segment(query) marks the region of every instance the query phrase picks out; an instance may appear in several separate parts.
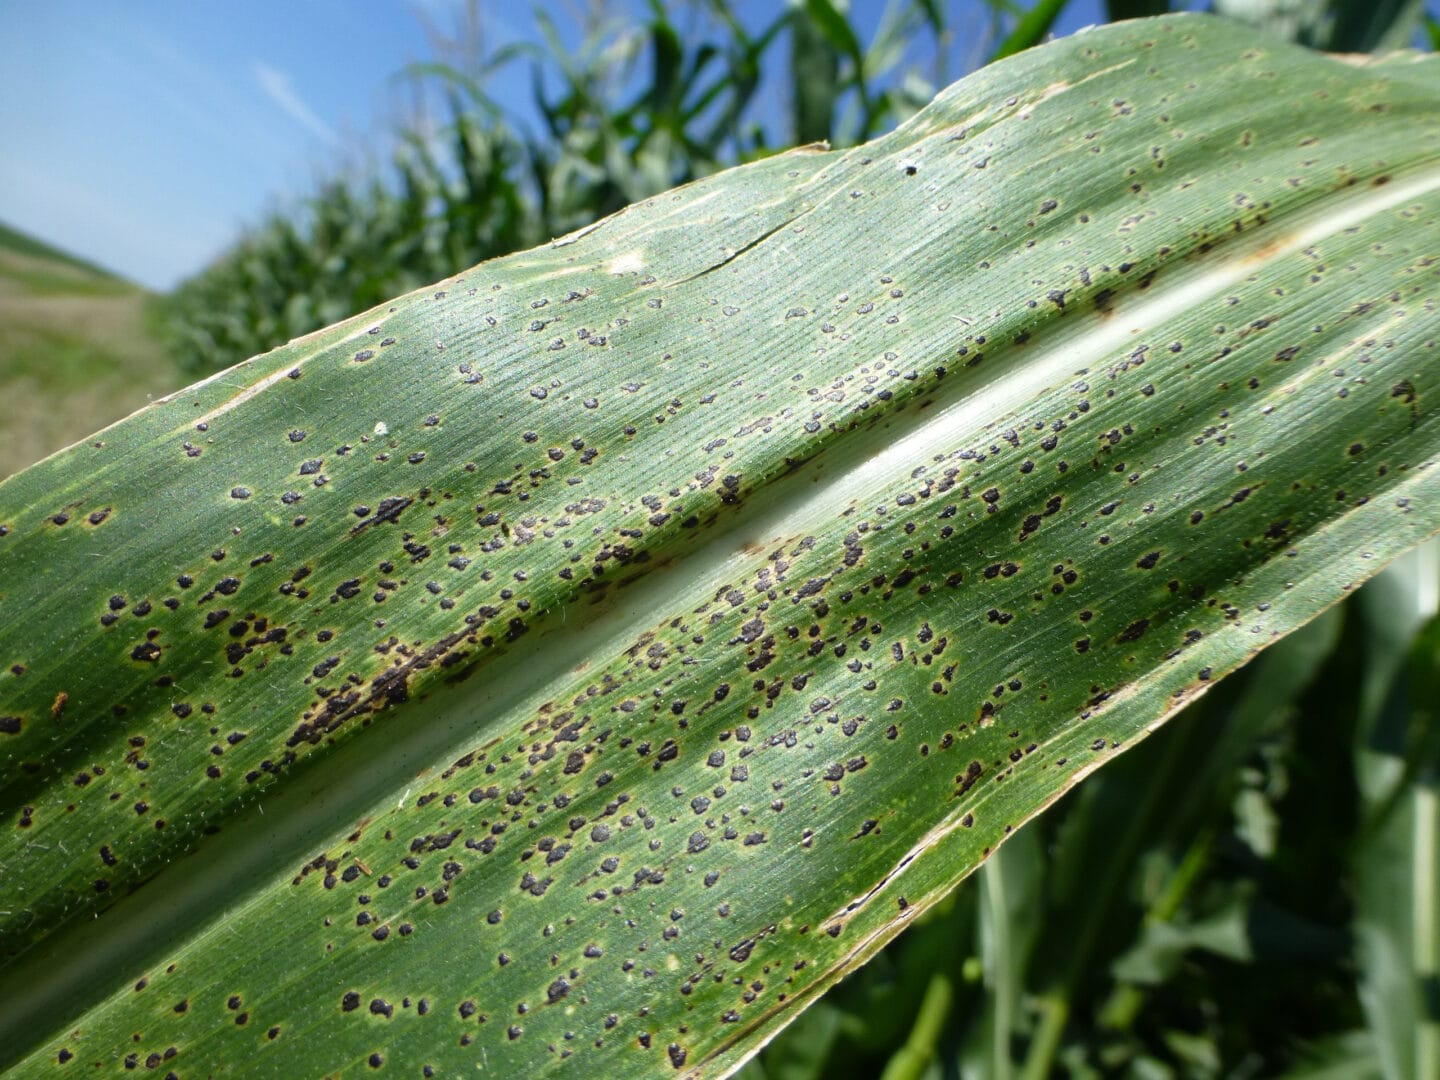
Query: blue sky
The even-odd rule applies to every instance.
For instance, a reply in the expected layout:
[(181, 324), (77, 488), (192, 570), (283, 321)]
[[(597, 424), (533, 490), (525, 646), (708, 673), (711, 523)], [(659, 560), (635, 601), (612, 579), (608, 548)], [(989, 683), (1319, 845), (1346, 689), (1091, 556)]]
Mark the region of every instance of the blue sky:
[(0, 219), (152, 286), (164, 288), (217, 254), (243, 223), (254, 221), (281, 196), (302, 193), (321, 174), (378, 132), (396, 91), (391, 77), (408, 62), (431, 55), (424, 28), (412, 7), (323, 0), (213, 4), (154, 0), (13, 0), (0, 24), (0, 128), (7, 151), (0, 159)]
[[(172, 0), (4, 0), (0, 41), (0, 220), (155, 288), (167, 288), (217, 255), (245, 224), (258, 222), (268, 209), (300, 198), (342, 163), (385, 159), (391, 123), (405, 110), (409, 92), (395, 76), (408, 63), (434, 57), (425, 24), (454, 29), (465, 0), (250, 0), (227, 3)], [(532, 5), (522, 0), (477, 0), (488, 49), (536, 37)], [(522, 117), (533, 116), (528, 76), (518, 67), (487, 87), (505, 107)], [(1060, 33), (1099, 20), (1099, 0), (1074, 0), (1061, 18)], [(782, 0), (733, 0), (745, 23), (759, 26), (780, 10)], [(961, 28), (983, 26), (978, 0), (947, 0), (951, 20)], [(876, 25), (884, 0), (853, 0), (852, 10), (861, 29)], [(581, 0), (539, 2), (562, 27), (571, 27)], [(642, 0), (628, 0), (639, 15)]]

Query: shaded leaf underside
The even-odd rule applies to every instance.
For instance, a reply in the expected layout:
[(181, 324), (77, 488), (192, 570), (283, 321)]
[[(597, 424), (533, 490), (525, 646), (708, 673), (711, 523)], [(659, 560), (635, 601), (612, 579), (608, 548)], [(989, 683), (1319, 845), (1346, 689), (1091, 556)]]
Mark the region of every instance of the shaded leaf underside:
[(577, 1067), (593, 1075), (723, 1073), (970, 871), (1014, 829), (1256, 650), (1303, 622), (1437, 527), (1436, 214), (1440, 145), (1436, 63), (1404, 59), (1357, 69), (1200, 17), (1107, 27), (1020, 55), (959, 83), (896, 133), (845, 153), (793, 152), (664, 194), (544, 248), (492, 262), (202, 382), (0, 485), (0, 1041), (36, 1076), (53, 1067), (149, 1065), (182, 1076)]

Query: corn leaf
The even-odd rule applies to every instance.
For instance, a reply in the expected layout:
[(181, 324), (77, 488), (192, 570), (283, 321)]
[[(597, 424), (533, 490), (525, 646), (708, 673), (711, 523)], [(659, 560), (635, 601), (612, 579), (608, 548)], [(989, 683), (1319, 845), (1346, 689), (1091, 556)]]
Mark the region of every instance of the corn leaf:
[(1436, 359), (1440, 66), (1408, 56), (1362, 67), (1274, 43), (1214, 18), (1180, 16), (1108, 27), (1026, 52), (961, 81), (896, 132), (845, 153), (797, 150), (665, 193), (543, 248), (494, 261), (260, 357), (175, 395), (0, 485), (0, 1060), (24, 1076), (144, 1067), (179, 1076), (563, 1071), (596, 1076), (723, 1075), (947, 892), (1027, 820), (1196, 696), (1440, 526)]

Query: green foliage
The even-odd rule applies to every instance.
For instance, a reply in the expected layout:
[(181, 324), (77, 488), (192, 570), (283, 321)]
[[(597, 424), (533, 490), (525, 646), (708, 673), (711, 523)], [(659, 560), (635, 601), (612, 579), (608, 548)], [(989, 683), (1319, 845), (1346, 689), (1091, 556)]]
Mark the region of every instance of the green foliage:
[[(907, 933), (808, 1011), (744, 1069), (750, 1080), (806, 1080), (837, 1075), (1022, 1077), (1179, 1076), (1431, 1077), (1440, 1058), (1440, 1028), (1433, 1009), (1437, 956), (1436, 719), (1440, 626), (1433, 619), (1434, 561), (1411, 559), (1226, 682), (1061, 802), (989, 859), (976, 882), (938, 902)], [(335, 176), (296, 212), (273, 214), (221, 261), (166, 299), (162, 318), (177, 352), (195, 374), (217, 369), (475, 263), (583, 226), (625, 205), (794, 141), (851, 145), (911, 115), (945, 74), (918, 75), (914, 43), (954, 38), (938, 4), (897, 2), (867, 47), (840, 4), (806, 0), (754, 33), (716, 0), (697, 34), (658, 2), (640, 27), (596, 21), (573, 57), (541, 17), (550, 45), (462, 63), (419, 64), (410, 74), (440, 92), (445, 121), (438, 129), (403, 133), (392, 162), (369, 177)], [(1230, 13), (1310, 45), (1358, 51), (1406, 41), (1420, 14), (1415, 5), (1228, 5)], [(485, 91), (488, 79), (529, 65), (544, 128), (524, 131), (500, 113)], [(1061, 3), (996, 17), (993, 54), (1008, 55), (1044, 37)], [(783, 130), (757, 121), (757, 100), (780, 84), (790, 107)], [(1111, 2), (1113, 18), (1164, 12), (1165, 0)]]
[[(1440, 664), (1434, 602), (1440, 583), (1440, 552), (1432, 545), (1408, 557), (1353, 598), (1294, 635), (1075, 791), (983, 868), (980, 882), (958, 892), (806, 1015), (810, 1025), (786, 1030), (741, 1076), (813, 1080), (832, 1075), (911, 1075), (919, 1041), (943, 1074), (1043, 1078), (1051, 1075), (1420, 1077), (1434, 1075), (1437, 1022), (1423, 999), (1440, 954), (1410, 928), (1434, 923), (1437, 905), (1435, 773), (1440, 764), (1432, 706)], [(1001, 983), (1015, 989), (1016, 1006), (1003, 1017), (992, 1005)], [(924, 1012), (939, 984), (947, 988), (941, 1025)], [(991, 1047), (1006, 1046), (1011, 1060), (996, 1067)], [(1379, 716), (1396, 730), (1379, 734)], [(794, 1064), (803, 1041), (807, 1064)]]
[[(1413, 663), (1374, 669), (1333, 616), (1271, 653), (1231, 700), (1213, 684), (1436, 530), (1437, 146), (1434, 61), (1351, 66), (1271, 44), (1219, 21), (1180, 18), (1104, 30), (1015, 57), (949, 89), (911, 123), (854, 151), (776, 155), (645, 202), (542, 248), (483, 265), (203, 382), (0, 486), (0, 748), (4, 1053), (42, 1044), (21, 1070), (133, 1060), (202, 1073), (240, 1067), (303, 1074), (428, 1063), (619, 1074), (726, 1071), (909, 923), (933, 920), (885, 960), (904, 986), (826, 1002), (757, 1066), (795, 1075), (868, 1058), (897, 1078), (935, 1071), (1205, 1074), (1377, 1061), (1401, 1075), (1433, 1057), (1435, 746), (1425, 713), (1434, 663), (1434, 576), (1416, 572), (1405, 617), (1388, 601), (1360, 638)], [(1019, 828), (1194, 697), (1202, 719), (1101, 774), (1053, 827)], [(1346, 829), (1413, 868), (1351, 902), (1322, 883), (1353, 873)], [(1231, 973), (1226, 964), (1303, 964), (1309, 994)], [(1365, 977), (1346, 976), (1349, 925), (1364, 944)], [(1308, 735), (1359, 757), (1298, 751)], [(955, 881), (985, 863), (981, 887), (953, 894)]]
[[(912, 115), (948, 78), (946, 60), (960, 29), (934, 0), (891, 0), (869, 43), (837, 0), (795, 0), (757, 32), (746, 27), (728, 0), (699, 0), (678, 6), (651, 0), (649, 17), (639, 25), (601, 5), (574, 49), (541, 7), (533, 13), (546, 47), (513, 46), (497, 53), (415, 65), (408, 75), (441, 100), (442, 122), (403, 127), (388, 166), (336, 174), (298, 207), (277, 212), (249, 231), (217, 263), (180, 285), (163, 303), (162, 329), (173, 357), (192, 376), (209, 374), (465, 267), (562, 235), (660, 191), (793, 145), (820, 142), (842, 147), (865, 141)], [(1216, 9), (1273, 35), (1332, 51), (1362, 52), (1403, 46), (1421, 26), (1421, 1), (1217, 0)], [(1008, 56), (1043, 41), (1068, 0), (1039, 0), (1025, 10), (1003, 0), (991, 0), (982, 59)], [(519, 77), (528, 68), (542, 122), (541, 131), (524, 130), (502, 112), (486, 89), (490, 79)], [(1107, 8), (1114, 19), (1165, 13), (1168, 0), (1119, 0)], [(760, 108), (761, 96), (790, 102), (783, 127)]]
[[(164, 303), (169, 345), (181, 366), (196, 376), (218, 370), (470, 265), (562, 235), (660, 191), (799, 142), (854, 145), (907, 118), (932, 97), (938, 84), (918, 74), (914, 57), (937, 52), (954, 36), (937, 5), (919, 0), (895, 0), (868, 46), (834, 0), (814, 0), (784, 9), (756, 33), (722, 0), (673, 13), (657, 0), (641, 25), (603, 14), (588, 25), (579, 49), (570, 48), (541, 8), (534, 14), (547, 48), (513, 48), (495, 55), (416, 65), (409, 73), (443, 101), (444, 123), (404, 130), (390, 167), (365, 175), (337, 174), (296, 211), (280, 211), (249, 232), (211, 268), (181, 284)], [(523, 130), (502, 114), (485, 89), (489, 79), (519, 77), (528, 65), (543, 130)], [(792, 111), (779, 131), (763, 122), (758, 99), (764, 79), (767, 95), (789, 99)], [(1031, 19), (1016, 48), (1035, 42), (1050, 22)], [(675, 20), (690, 15), (683, 32)]]
[(1215, 0), (1214, 9), (1221, 14), (1242, 20), (1271, 36), (1279, 36), (1313, 48), (1342, 53), (1386, 52), (1409, 46), (1421, 24), (1425, 6), (1423, 0)]

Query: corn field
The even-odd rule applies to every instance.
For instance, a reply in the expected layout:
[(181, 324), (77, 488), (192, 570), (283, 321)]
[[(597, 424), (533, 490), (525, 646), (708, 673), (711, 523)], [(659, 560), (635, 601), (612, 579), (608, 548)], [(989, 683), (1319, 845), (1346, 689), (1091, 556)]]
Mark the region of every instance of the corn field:
[[(973, 879), (951, 890), (738, 1068), (744, 1080), (796, 1080), (849, 1075), (901, 1080), (952, 1078), (1439, 1078), (1440, 1068), (1440, 554), (1429, 540), (1350, 593), (1228, 677), (1082, 783), (1047, 795), (1048, 810), (985, 855)], [(461, 36), (406, 74), (439, 110), (399, 135), (391, 161), (325, 181), (309, 199), (254, 226), (220, 260), (160, 302), (170, 346), (192, 374), (203, 377), (485, 261), (551, 242), (580, 244), (588, 227), (634, 204), (741, 164), (780, 177), (792, 146), (862, 147), (914, 117), (965, 68), (1019, 54), (1045, 39), (1065, 4), (994, 5), (979, 26), (958, 26), (939, 0), (896, 0), (868, 40), (833, 0), (788, 4), (756, 28), (724, 0), (674, 7), (655, 2), (641, 23), (595, 8), (578, 51), (537, 11), (542, 46), (489, 55)], [(1415, 3), (1247, 5), (1233, 1), (1218, 10), (1246, 21), (1258, 49), (1281, 39), (1336, 53), (1386, 52), (1439, 29)], [(499, 109), (486, 87), (500, 77), (533, 79), (541, 125), (532, 129)], [(45, 967), (27, 942), (0, 965), (0, 999), (13, 1000)], [(338, 536), (374, 541), (408, 506), (370, 500)], [(30, 1050), (30, 1012), (0, 1019), (0, 1069)], [(545, 430), (550, 459), (537, 467), (561, 475), (588, 450)], [(1110, 19), (1165, 14), (1166, 0), (1114, 0)], [(338, 329), (294, 346), (294, 375), (334, 343)], [(1415, 386), (1397, 382), (1388, 404), (1424, 421)], [(379, 343), (345, 341), (346, 364), (385, 362)], [(3, 492), (27, 512), (41, 481), (22, 474)], [(658, 1075), (686, 1066), (680, 1042), (653, 1051)], [(1072, 583), (1058, 554), (1035, 597)], [(1022, 566), (999, 559), (971, 577), (1006, 582)], [(561, 598), (536, 613), (575, 611), (577, 635), (589, 624), (577, 600)], [(539, 528), (506, 519), (505, 538), (529, 543)], [(495, 1038), (541, 1020), (495, 1018)], [(1226, 440), (1224, 412), (1195, 444)], [(1123, 644), (1144, 634), (1140, 619), (1109, 634)], [(517, 256), (517, 280), (552, 267)], [(742, 964), (774, 928), (728, 954)], [(557, 1011), (571, 984), (557, 976), (548, 1005)], [(1007, 349), (1026, 346), (1028, 330), (1006, 326)], [(511, 493), (504, 480), (470, 500), (493, 501)], [(656, 501), (648, 529), (676, 528)], [(371, 869), (357, 856), (349, 878), (366, 887)], [(377, 427), (364, 437), (370, 456), (391, 433)], [(500, 516), (476, 502), (473, 515), (488, 529)], [(79, 483), (80, 464), (60, 465), (59, 480)], [(34, 997), (43, 1013), (62, 991)], [(236, 480), (233, 506), (252, 497)], [(1336, 388), (1357, 374), (1337, 366)], [(261, 381), (284, 386), (279, 366)]]

